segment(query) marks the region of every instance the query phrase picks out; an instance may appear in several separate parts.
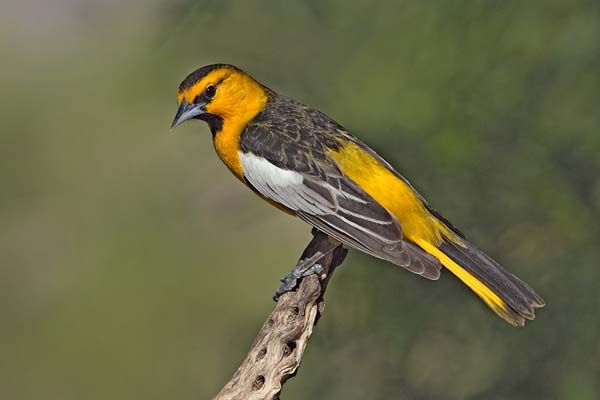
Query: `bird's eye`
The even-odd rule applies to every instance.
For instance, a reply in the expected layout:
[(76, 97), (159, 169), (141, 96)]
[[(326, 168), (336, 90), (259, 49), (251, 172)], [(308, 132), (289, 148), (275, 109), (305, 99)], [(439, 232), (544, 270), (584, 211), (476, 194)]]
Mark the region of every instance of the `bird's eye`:
[(210, 100), (211, 99), (216, 95), (216, 89), (215, 85), (210, 84), (205, 88), (204, 92), (204, 96), (208, 99)]

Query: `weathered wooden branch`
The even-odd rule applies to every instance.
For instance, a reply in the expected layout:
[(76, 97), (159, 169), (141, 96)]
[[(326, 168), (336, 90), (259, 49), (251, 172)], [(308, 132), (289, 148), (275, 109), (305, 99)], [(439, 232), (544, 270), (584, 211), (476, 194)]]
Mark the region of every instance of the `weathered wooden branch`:
[[(340, 245), (316, 261), (322, 268), (321, 274), (313, 274), (300, 278), (297, 290), (285, 293), (280, 296), (274, 309), (256, 337), (246, 357), (231, 379), (213, 400), (278, 400), (284, 382), (296, 374), (313, 329), (324, 308), (323, 298), (328, 282), (337, 266), (341, 264), (346, 256), (347, 250)], [(323, 242), (328, 240), (326, 236), (313, 230), (313, 239), (304, 251), (301, 260), (327, 246)]]

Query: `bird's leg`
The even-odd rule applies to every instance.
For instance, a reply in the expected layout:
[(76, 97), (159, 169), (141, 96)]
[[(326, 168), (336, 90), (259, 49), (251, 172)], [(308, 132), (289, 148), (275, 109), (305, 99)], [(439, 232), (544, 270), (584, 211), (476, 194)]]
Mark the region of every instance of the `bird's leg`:
[(300, 278), (313, 274), (321, 274), (324, 268), (318, 263), (321, 259), (339, 247), (342, 244), (329, 238), (329, 236), (314, 228), (312, 231), (313, 238), (303, 252), (295, 267), (285, 276), (280, 279), (282, 283), (276, 292), (274, 298), (277, 299), (286, 292), (294, 290), (297, 285)]

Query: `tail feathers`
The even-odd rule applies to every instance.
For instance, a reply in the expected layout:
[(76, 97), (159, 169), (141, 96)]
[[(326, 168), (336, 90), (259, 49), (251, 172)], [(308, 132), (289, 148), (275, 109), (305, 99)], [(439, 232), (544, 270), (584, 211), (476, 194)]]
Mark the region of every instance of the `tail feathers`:
[(535, 318), (534, 309), (545, 306), (544, 300), (527, 285), (469, 242), (463, 239), (462, 244), (447, 241), (443, 242), (438, 248), (428, 243), (418, 243), (422, 248), (439, 259), (441, 263), (462, 281), (472, 290), (494, 311), (509, 323), (516, 326), (523, 326), (526, 319), (531, 320)]
[(483, 271), (483, 277), (488, 275), (493, 277), (496, 272), (502, 275), (496, 279), (501, 290), (503, 281), (505, 283), (504, 277), (508, 279), (518, 290), (525, 298), (527, 303), (533, 308), (538, 308), (542, 307), (546, 304), (543, 299), (533, 291), (530, 287), (517, 277), (508, 271), (485, 253), (477, 248), (469, 242), (464, 241), (465, 247), (451, 243), (444, 243), (439, 248), (460, 264), (463, 265), (475, 275), (480, 267)]

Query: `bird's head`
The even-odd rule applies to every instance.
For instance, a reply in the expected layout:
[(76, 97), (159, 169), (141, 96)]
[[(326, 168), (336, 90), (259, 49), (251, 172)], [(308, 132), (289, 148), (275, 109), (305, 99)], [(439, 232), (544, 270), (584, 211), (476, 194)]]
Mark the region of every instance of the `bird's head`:
[(265, 105), (268, 97), (267, 89), (243, 71), (232, 65), (220, 64), (215, 64), (203, 67), (193, 72), (184, 79), (180, 85), (177, 94), (177, 101), (179, 106), (171, 127), (172, 129), (184, 122), (193, 119), (201, 119), (208, 123), (214, 136), (222, 130), (224, 125), (240, 124), (240, 128), (261, 112)]

